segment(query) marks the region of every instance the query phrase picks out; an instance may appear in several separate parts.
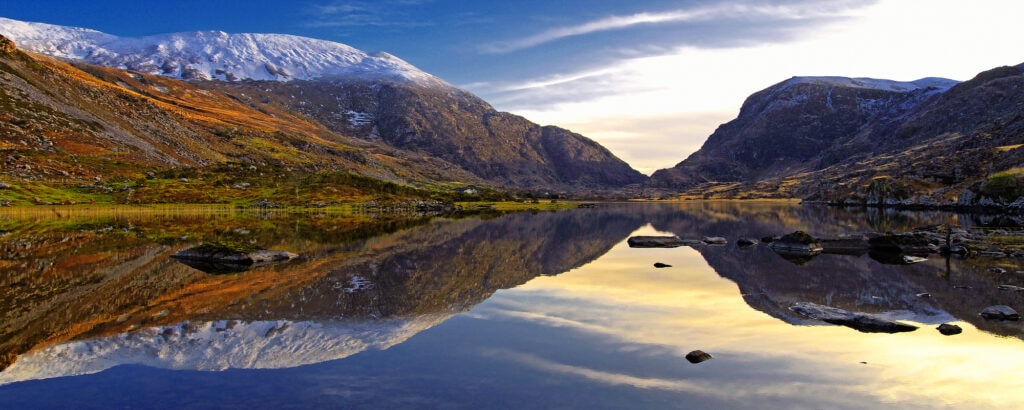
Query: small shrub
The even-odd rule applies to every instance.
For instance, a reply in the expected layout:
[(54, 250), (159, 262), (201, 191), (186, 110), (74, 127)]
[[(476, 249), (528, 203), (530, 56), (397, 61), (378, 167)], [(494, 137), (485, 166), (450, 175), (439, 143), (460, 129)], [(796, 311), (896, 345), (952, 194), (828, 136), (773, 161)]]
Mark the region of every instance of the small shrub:
[(995, 173), (987, 179), (981, 188), (981, 195), (988, 197), (1007, 201), (1011, 201), (1024, 195), (1024, 168), (1018, 167)]

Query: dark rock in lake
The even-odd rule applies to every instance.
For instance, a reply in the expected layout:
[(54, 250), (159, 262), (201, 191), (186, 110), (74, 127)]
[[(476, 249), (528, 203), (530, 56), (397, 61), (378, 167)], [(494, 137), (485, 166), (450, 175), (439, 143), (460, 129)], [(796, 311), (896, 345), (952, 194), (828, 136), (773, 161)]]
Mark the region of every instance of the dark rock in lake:
[(815, 304), (810, 302), (798, 302), (789, 308), (795, 312), (811, 318), (829, 323), (846, 326), (865, 333), (892, 333), (907, 332), (916, 330), (917, 326), (901, 323), (870, 314), (859, 312), (851, 312), (843, 309)]
[(766, 243), (771, 243), (781, 238), (780, 236), (776, 235), (770, 235), (761, 238), (761, 242)]
[(962, 328), (957, 325), (946, 323), (944, 323), (937, 327), (937, 329), (941, 334), (949, 336), (950, 335), (954, 335), (962, 333)]
[(737, 240), (737, 245), (741, 247), (745, 247), (752, 246), (757, 244), (757, 241), (753, 239), (745, 238), (741, 238)]
[(906, 265), (924, 261), (926, 259), (919, 257), (910, 255), (906, 255), (898, 251), (872, 249), (868, 253), (870, 258), (880, 263), (888, 265)]
[(789, 259), (797, 259), (811, 257), (822, 253), (823, 248), (819, 242), (812, 236), (802, 231), (795, 231), (795, 232), (785, 235), (770, 243), (769, 247), (777, 253)]
[(667, 264), (659, 262), (657, 262), (653, 264), (655, 268), (662, 268), (671, 267), (672, 265)]
[(915, 233), (893, 234), (884, 234), (872, 237), (867, 240), (871, 251), (878, 251), (910, 254), (913, 255), (924, 255), (938, 251), (938, 248), (931, 241), (930, 237), (920, 232)]
[(1015, 321), (1020, 320), (1020, 316), (1015, 310), (1008, 306), (1004, 305), (995, 305), (984, 308), (980, 315), (984, 318), (990, 320), (1004, 320)]
[(171, 256), (180, 262), (208, 273), (232, 273), (244, 271), (258, 266), (289, 261), (297, 257), (294, 253), (283, 251), (263, 250), (219, 244), (205, 244), (191, 248), (182, 250)]
[(682, 246), (688, 243), (676, 236), (633, 236), (628, 239), (627, 243), (630, 247), (637, 248), (670, 248)]
[(700, 350), (695, 350), (688, 353), (685, 357), (689, 362), (694, 364), (703, 362), (712, 359), (714, 357), (707, 353)]
[(706, 236), (702, 238), (703, 242), (708, 244), (719, 245), (724, 245), (728, 243), (727, 239), (723, 237), (708, 237)]
[(989, 269), (989, 272), (996, 274), (1003, 274), (1007, 272), (1004, 268), (994, 267)]

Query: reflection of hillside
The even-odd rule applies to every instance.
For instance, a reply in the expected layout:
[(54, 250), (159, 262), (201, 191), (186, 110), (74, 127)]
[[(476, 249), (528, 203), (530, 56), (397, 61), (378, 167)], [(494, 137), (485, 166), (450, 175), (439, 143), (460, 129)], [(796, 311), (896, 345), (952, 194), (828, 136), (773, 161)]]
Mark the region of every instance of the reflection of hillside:
[[(790, 323), (811, 323), (806, 319), (787, 309), (796, 301), (806, 301), (869, 313), (886, 313), (896, 317), (927, 323), (957, 319), (969, 322), (981, 329), (1003, 335), (1024, 336), (1020, 322), (995, 322), (982, 320), (977, 314), (985, 307), (996, 303), (1024, 307), (1024, 295), (998, 290), (998, 285), (1005, 283), (1020, 285), (1024, 278), (999, 276), (988, 272), (984, 259), (974, 259), (972, 264), (952, 259), (948, 270), (945, 259), (934, 256), (926, 263), (903, 266), (881, 264), (867, 256), (821, 255), (800, 266), (786, 261), (763, 245), (742, 249), (734, 244), (738, 237), (759, 238), (766, 235), (787, 233), (800, 229), (822, 237), (842, 233), (905, 229), (942, 222), (971, 224), (969, 220), (955, 215), (935, 213), (886, 212), (854, 210), (775, 203), (704, 202), (647, 208), (646, 213), (657, 230), (672, 232), (684, 238), (698, 238), (704, 235), (722, 235), (732, 240), (728, 246), (703, 246), (696, 248), (719, 275), (736, 282), (745, 300), (751, 307)], [(917, 297), (921, 293), (929, 293), (932, 297)]]
[[(557, 274), (597, 258), (643, 223), (641, 217), (604, 209), (552, 213), (515, 214), (492, 218), (440, 219), (409, 224), (389, 220), (373, 229), (374, 222), (319, 216), (315, 226), (303, 218), (271, 216), (266, 219), (214, 221), (197, 217), (195, 221), (134, 221), (128, 234), (119, 229), (72, 233), (54, 230), (38, 235), (26, 230), (8, 242), (7, 254), (21, 250), (18, 258), (2, 260), (7, 271), (0, 289), (0, 350), (9, 362), (17, 354), (71, 340), (96, 337), (188, 321), (214, 321), (228, 319), (243, 321), (346, 321), (429, 314), (449, 314), (467, 309), (499, 289), (519, 285), (540, 274)], [(170, 254), (195, 242), (157, 238), (157, 244), (142, 232), (162, 224), (192, 237), (225, 237), (238, 240), (251, 239), (268, 248), (284, 247), (303, 256), (299, 261), (231, 275), (207, 275), (169, 259)], [(398, 231), (365, 239), (353, 239), (346, 233), (361, 229), (370, 233), (377, 229)]]
[[(484, 300), (497, 290), (517, 286), (538, 275), (561, 273), (596, 259), (642, 224), (643, 220), (638, 216), (607, 210), (583, 210), (570, 212), (531, 214), (523, 213), (507, 215), (492, 220), (468, 219), (442, 221), (346, 247), (344, 259), (321, 264), (327, 271), (311, 284), (285, 294), (256, 298), (228, 308), (219, 314), (265, 320), (285, 318), (319, 319), (370, 318), (441, 312), (463, 311)], [(294, 308), (297, 300), (301, 301), (301, 310)]]

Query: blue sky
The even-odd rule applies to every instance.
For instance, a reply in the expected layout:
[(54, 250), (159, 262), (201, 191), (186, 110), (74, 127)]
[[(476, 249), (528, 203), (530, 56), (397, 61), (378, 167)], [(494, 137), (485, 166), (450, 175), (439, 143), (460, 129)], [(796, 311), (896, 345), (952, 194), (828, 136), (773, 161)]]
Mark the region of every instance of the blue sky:
[(341, 42), (369, 52), (386, 51), (490, 101), (496, 108), (523, 115), (539, 123), (563, 126), (593, 138), (643, 172), (670, 167), (698, 148), (717, 125), (734, 118), (745, 96), (795, 75), (832, 75), (912, 80), (931, 75), (964, 80), (985, 69), (1024, 62), (1024, 50), (1017, 43), (1024, 33), (1017, 20), (1024, 12), (1016, 0), (979, 0), (968, 2), (949, 0), (675, 0), (534, 0), (482, 1), (448, 0), (152, 1), (100, 0), (94, 1), (0, 0), (0, 16), (22, 20), (91, 28), (122, 37), (199, 30), (293, 34)]

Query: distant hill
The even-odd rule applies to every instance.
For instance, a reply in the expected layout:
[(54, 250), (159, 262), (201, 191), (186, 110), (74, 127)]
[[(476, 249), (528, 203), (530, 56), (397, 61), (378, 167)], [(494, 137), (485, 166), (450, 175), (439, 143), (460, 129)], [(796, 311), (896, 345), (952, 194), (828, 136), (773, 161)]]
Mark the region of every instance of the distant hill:
[(935, 78), (911, 82), (839, 77), (795, 77), (753, 94), (744, 103), (738, 118), (720, 126), (699, 150), (674, 167), (654, 173), (646, 187), (664, 195), (723, 197), (796, 197), (808, 200), (855, 204), (915, 206), (1008, 206), (1024, 194), (1024, 150), (1018, 149), (1024, 141), (1024, 66), (993, 68), (964, 83)]

